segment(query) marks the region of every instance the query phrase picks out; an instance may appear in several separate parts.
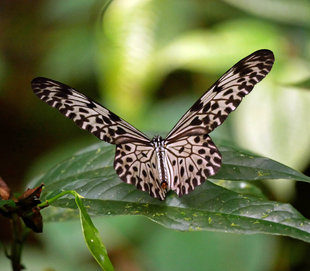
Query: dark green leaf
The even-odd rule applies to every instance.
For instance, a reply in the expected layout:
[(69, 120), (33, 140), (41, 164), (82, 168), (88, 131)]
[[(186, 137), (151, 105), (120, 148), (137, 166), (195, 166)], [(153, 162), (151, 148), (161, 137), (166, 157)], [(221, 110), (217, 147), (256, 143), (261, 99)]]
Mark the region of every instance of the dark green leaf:
[(265, 198), (264, 194), (263, 193), (260, 188), (253, 183), (244, 181), (236, 181), (222, 180), (218, 180), (212, 179), (214, 180), (209, 180), (213, 183), (217, 185), (232, 191), (243, 194), (244, 195), (249, 195), (261, 198)]
[(222, 167), (216, 176), (211, 177), (216, 179), (235, 180), (251, 180), (282, 179), (289, 179), (301, 181), (310, 182), (310, 177), (309, 177), (282, 164), (268, 158), (262, 157), (252, 153), (229, 146), (219, 145), (223, 158), (223, 163)]
[[(71, 158), (59, 164), (53, 168), (37, 181), (47, 184), (41, 199), (48, 199), (64, 190), (75, 190), (84, 197), (84, 204), (89, 206), (89, 213), (96, 215), (143, 215), (168, 228), (186, 231), (208, 230), (243, 233), (264, 233), (284, 235), (310, 242), (310, 223), (290, 205), (266, 200), (256, 196), (249, 196), (235, 192), (209, 182), (200, 186), (188, 195), (181, 198), (171, 191), (166, 200), (162, 202), (152, 198), (146, 193), (138, 190), (132, 185), (126, 184), (120, 181), (113, 168), (114, 146), (101, 143), (92, 146), (85, 150), (78, 153)], [(224, 159), (223, 169), (213, 178), (236, 180), (255, 180), (281, 178), (309, 181), (308, 177), (272, 160), (229, 147), (219, 145)], [(68, 197), (56, 201), (53, 205), (65, 208), (76, 208), (74, 201)], [(60, 219), (60, 214), (54, 211), (50, 214), (47, 209), (46, 216), (50, 219)], [(68, 212), (61, 210), (62, 220), (72, 215), (72, 210), (68, 209)]]

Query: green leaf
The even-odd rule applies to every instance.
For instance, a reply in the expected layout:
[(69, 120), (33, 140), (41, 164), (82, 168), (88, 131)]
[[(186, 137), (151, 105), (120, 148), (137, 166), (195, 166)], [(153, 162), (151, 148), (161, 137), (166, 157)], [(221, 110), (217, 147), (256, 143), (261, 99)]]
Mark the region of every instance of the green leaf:
[(217, 185), (227, 189), (244, 195), (248, 195), (257, 197), (262, 198), (266, 198), (264, 194), (262, 193), (261, 189), (252, 182), (241, 181), (237, 181), (221, 180), (210, 179), (208, 180)]
[(109, 271), (113, 271), (114, 269), (112, 264), (108, 256), (107, 251), (101, 239), (100, 235), (98, 231), (94, 225), (85, 208), (80, 197), (77, 195), (75, 195), (75, 201), (78, 207), (80, 212), (80, 216), (81, 224), (85, 240), (88, 247), (93, 256), (96, 260), (102, 269), (102, 270)]
[(262, 157), (258, 155), (226, 145), (220, 145), (220, 151), (223, 157), (223, 164), (220, 171), (215, 176), (211, 177), (216, 179), (235, 180), (250, 180), (255, 181), (255, 180), (278, 179), (289, 179), (310, 182), (310, 177), (307, 176), (280, 163), (275, 161), (268, 158)]
[[(84, 204), (89, 207), (89, 213), (96, 215), (144, 215), (155, 222), (172, 229), (187, 231), (208, 230), (241, 233), (264, 233), (284, 235), (310, 242), (310, 222), (290, 205), (266, 200), (256, 196), (249, 196), (235, 192), (209, 182), (198, 187), (188, 195), (179, 199), (175, 193), (170, 192), (166, 200), (162, 202), (152, 198), (146, 193), (138, 190), (132, 185), (124, 184), (117, 176), (112, 166), (114, 157), (114, 146), (102, 143), (91, 146), (54, 167), (38, 180), (39, 183), (44, 182), (46, 186), (42, 194), (42, 200), (51, 198), (64, 190), (74, 190), (82, 196)], [(226, 146), (220, 145), (224, 160), (223, 169), (213, 178), (237, 180), (258, 180), (270, 178), (286, 178), (309, 182), (308, 177), (274, 161)], [(57, 200), (52, 205), (68, 209), (51, 209), (49, 214), (47, 208), (44, 214), (46, 220), (68, 219), (72, 217), (72, 211), (75, 207), (74, 201), (68, 197)], [(243, 191), (241, 186), (239, 191)]]
[(39, 207), (51, 204), (56, 201), (60, 198), (64, 196), (70, 195), (70, 194), (74, 196), (76, 205), (79, 210), (80, 219), (81, 223), (82, 230), (86, 244), (89, 250), (97, 262), (103, 270), (108, 271), (113, 271), (114, 269), (112, 264), (108, 256), (107, 251), (102, 241), (99, 233), (88, 214), (86, 209), (82, 201), (81, 196), (77, 192), (72, 190), (63, 191), (58, 194), (52, 198), (49, 199), (48, 202), (41, 203)]

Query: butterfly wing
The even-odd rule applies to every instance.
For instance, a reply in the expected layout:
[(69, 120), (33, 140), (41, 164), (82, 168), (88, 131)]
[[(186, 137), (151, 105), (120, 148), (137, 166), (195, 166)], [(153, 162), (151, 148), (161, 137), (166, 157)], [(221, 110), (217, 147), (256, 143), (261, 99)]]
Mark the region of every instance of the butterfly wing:
[(268, 50), (259, 50), (241, 60), (225, 73), (184, 115), (170, 132), (165, 140), (166, 144), (169, 171), (172, 176), (171, 187), (179, 196), (186, 194), (193, 190), (202, 183), (209, 177), (217, 173), (221, 166), (221, 155), (217, 148), (208, 135), (212, 131), (218, 126), (222, 124), (230, 112), (234, 111), (241, 101), (243, 97), (249, 93), (257, 83), (261, 81), (270, 71), (274, 61), (274, 57), (272, 52)]
[(195, 187), (203, 183), (208, 177), (217, 173), (221, 165), (221, 155), (214, 143), (208, 135), (199, 135), (195, 136), (184, 137), (174, 142), (172, 142), (166, 145), (167, 153), (168, 167), (171, 173), (172, 178), (170, 188), (176, 192), (180, 197), (195, 189)]
[(101, 105), (93, 101), (84, 95), (72, 88), (66, 85), (56, 81), (41, 77), (39, 77), (32, 80), (32, 88), (35, 94), (42, 100), (51, 106), (56, 108), (63, 114), (74, 121), (81, 129), (86, 130), (93, 134), (101, 140), (105, 141), (112, 144), (123, 144), (129, 142), (137, 142), (149, 144), (149, 139), (144, 134), (122, 119)]
[(136, 143), (125, 143), (127, 144), (117, 145), (114, 163), (114, 167), (117, 173), (124, 182), (135, 185), (139, 189), (143, 191), (147, 191), (153, 198), (158, 198), (164, 201), (166, 192), (160, 187), (159, 172), (157, 166), (158, 166), (156, 158), (155, 150), (153, 146), (148, 146), (144, 144)]
[(270, 71), (274, 62), (274, 54), (269, 50), (258, 50), (240, 61), (231, 68), (207, 91), (203, 95), (183, 116), (169, 133), (165, 140), (168, 142), (173, 142), (185, 136), (208, 134), (218, 126), (222, 124), (230, 112), (234, 111), (241, 101), (243, 97), (249, 93), (257, 83), (261, 81)]

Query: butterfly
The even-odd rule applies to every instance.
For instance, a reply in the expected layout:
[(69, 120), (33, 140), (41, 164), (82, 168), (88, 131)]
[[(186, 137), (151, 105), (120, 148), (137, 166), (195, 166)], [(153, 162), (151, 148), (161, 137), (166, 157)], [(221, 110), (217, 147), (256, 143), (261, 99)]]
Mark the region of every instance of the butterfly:
[(222, 160), (220, 152), (208, 134), (224, 122), (227, 117), (240, 103), (243, 97), (249, 93), (257, 83), (261, 81), (270, 71), (274, 62), (274, 56), (271, 50), (261, 49), (242, 59), (231, 68), (208, 89), (181, 118), (165, 138), (156, 135), (151, 140), (143, 133), (106, 108), (69, 86), (53, 80), (41, 77), (32, 80), (32, 88), (35, 94), (42, 100), (51, 106), (56, 108), (63, 114), (74, 121), (80, 128), (88, 131), (100, 139), (116, 146), (114, 165), (115, 171), (123, 182), (135, 185), (138, 189), (148, 192), (152, 197), (164, 200), (169, 189), (175, 191), (179, 197), (187, 194), (205, 181), (208, 177), (216, 174), (220, 169)]

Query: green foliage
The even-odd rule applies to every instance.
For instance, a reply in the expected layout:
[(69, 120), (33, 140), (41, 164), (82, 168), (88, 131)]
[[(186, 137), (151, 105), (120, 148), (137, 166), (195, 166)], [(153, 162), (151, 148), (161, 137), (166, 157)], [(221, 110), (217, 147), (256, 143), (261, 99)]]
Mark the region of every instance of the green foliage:
[[(42, 200), (47, 200), (65, 190), (75, 190), (82, 196), (89, 213), (96, 215), (142, 215), (168, 228), (185, 231), (196, 231), (207, 230), (249, 234), (256, 233), (265, 233), (288, 236), (310, 242), (310, 222), (295, 210), (291, 205), (270, 201), (249, 192), (249, 186), (239, 187), (238, 193), (228, 187), (222, 188), (223, 180), (246, 180), (251, 181), (282, 178), (310, 182), (310, 178), (294, 170), (269, 159), (258, 156), (239, 149), (219, 144), (223, 157), (223, 168), (213, 178), (221, 181), (216, 184), (207, 182), (188, 195), (178, 199), (175, 193), (170, 194), (164, 202), (150, 197), (147, 193), (137, 190), (133, 185), (129, 185), (120, 181), (113, 168), (112, 164), (114, 156), (114, 146), (103, 143), (99, 143), (81, 151), (70, 158), (60, 163), (50, 170), (36, 182), (45, 183), (46, 187), (42, 195)], [(68, 208), (68, 212), (61, 208), (59, 213), (53, 209), (51, 213), (46, 214), (47, 220), (72, 219), (72, 209), (76, 207), (74, 201), (69, 197), (54, 201), (53, 206)]]
[(100, 234), (94, 225), (85, 208), (80, 196), (76, 192), (72, 192), (74, 195), (76, 204), (79, 210), (82, 229), (84, 235), (85, 241), (90, 251), (95, 259), (98, 263), (102, 270), (109, 271), (113, 271), (114, 269), (112, 265), (108, 256), (107, 251), (104, 245), (101, 240)]
[(89, 250), (94, 258), (102, 269), (106, 271), (113, 271), (114, 269), (112, 265), (108, 256), (107, 251), (101, 239), (99, 232), (93, 223), (90, 217), (87, 212), (80, 195), (76, 191), (70, 190), (61, 192), (54, 197), (46, 200), (42, 203), (37, 206), (41, 208), (49, 206), (49, 205), (58, 200), (62, 197), (66, 195), (73, 195), (75, 200), (76, 207), (78, 208), (81, 225), (82, 230), (86, 244)]

